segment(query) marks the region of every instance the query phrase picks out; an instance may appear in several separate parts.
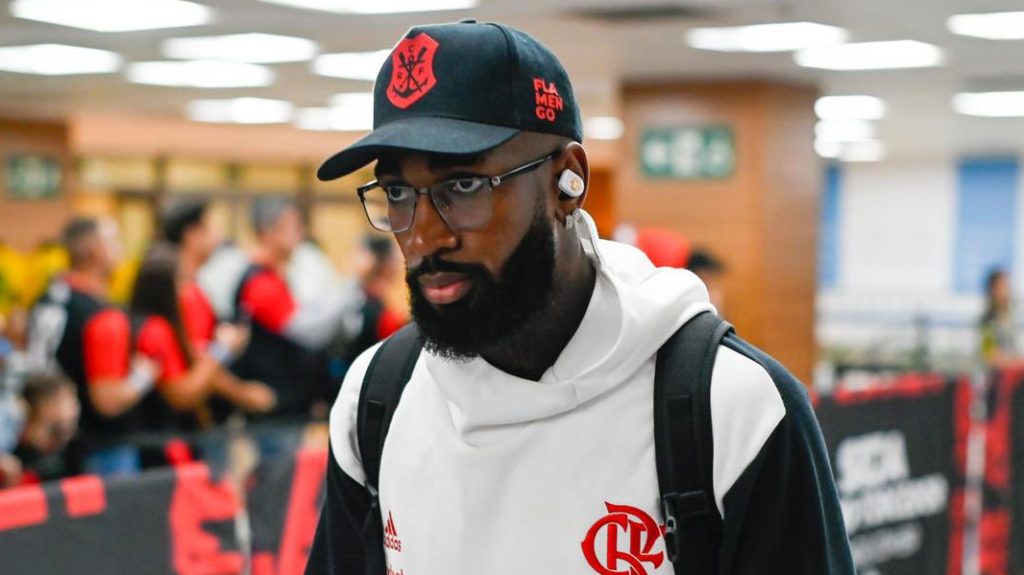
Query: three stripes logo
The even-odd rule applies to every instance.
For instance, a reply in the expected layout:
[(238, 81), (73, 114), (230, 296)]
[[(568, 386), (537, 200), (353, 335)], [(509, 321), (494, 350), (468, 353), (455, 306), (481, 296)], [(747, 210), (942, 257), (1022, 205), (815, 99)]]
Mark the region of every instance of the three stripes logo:
[(402, 548), (401, 541), (399, 538), (391, 512), (389, 511), (384, 531), (384, 544), (386, 548), (391, 549), (397, 552), (401, 552)]

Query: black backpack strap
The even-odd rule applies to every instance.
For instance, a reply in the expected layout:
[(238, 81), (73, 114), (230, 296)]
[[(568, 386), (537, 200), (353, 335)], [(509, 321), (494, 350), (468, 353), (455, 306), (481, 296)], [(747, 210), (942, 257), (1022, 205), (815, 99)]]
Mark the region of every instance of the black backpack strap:
[(385, 573), (383, 526), (378, 495), (380, 466), (384, 442), (394, 414), (405, 386), (410, 378), (422, 348), (417, 329), (414, 324), (409, 324), (394, 334), (381, 345), (370, 362), (361, 388), (357, 410), (357, 435), (361, 459), (366, 477), (366, 485), (372, 497), (370, 508), (363, 529), (366, 554), (366, 575), (379, 575)]
[(713, 367), (718, 348), (723, 338), (733, 330), (732, 326), (711, 312), (704, 312), (691, 319), (662, 346), (657, 356), (654, 393), (654, 425), (657, 469), (663, 515), (666, 521), (665, 542), (668, 558), (676, 567), (676, 572), (691, 575), (711, 575), (717, 571), (717, 554), (721, 537), (721, 519), (715, 501), (713, 486), (713, 445), (710, 403), (710, 390)]

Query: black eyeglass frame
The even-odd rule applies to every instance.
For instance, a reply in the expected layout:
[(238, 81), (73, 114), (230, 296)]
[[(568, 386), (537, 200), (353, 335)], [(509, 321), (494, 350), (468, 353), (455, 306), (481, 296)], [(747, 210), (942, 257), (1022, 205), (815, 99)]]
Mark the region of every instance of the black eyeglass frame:
[[(545, 163), (561, 155), (564, 149), (560, 148), (555, 151), (498, 175), (494, 176), (469, 176), (442, 181), (429, 187), (419, 188), (405, 186), (417, 196), (424, 195), (429, 195), (434, 208), (450, 228), (460, 230), (471, 229), (478, 226), (467, 228), (454, 226), (445, 215), (445, 210), (441, 209), (438, 198), (434, 195), (444, 193), (456, 182), (471, 180), (480, 181), (489, 185), (489, 189), (478, 192), (490, 194), (494, 188), (510, 178), (535, 170)], [(356, 191), (362, 205), (366, 216), (372, 227), (380, 231), (392, 233), (402, 233), (412, 228), (415, 218), (415, 199), (412, 203), (413, 207), (413, 214), (407, 226), (401, 229), (383, 229), (375, 224), (365, 200), (365, 194), (372, 189), (379, 187), (386, 190), (377, 179), (357, 187)]]

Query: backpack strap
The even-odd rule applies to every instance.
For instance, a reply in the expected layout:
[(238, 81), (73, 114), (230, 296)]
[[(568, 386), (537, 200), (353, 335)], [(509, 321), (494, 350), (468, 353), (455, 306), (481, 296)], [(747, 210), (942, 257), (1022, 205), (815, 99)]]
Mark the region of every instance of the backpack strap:
[(377, 575), (385, 572), (383, 529), (378, 493), (381, 458), (385, 439), (403, 390), (410, 378), (422, 348), (418, 332), (414, 324), (409, 324), (394, 334), (381, 345), (370, 362), (359, 396), (357, 412), (357, 435), (361, 459), (366, 477), (366, 486), (370, 493), (372, 500), (363, 529), (363, 534), (366, 553), (366, 575)]
[(718, 348), (723, 338), (733, 330), (732, 326), (712, 312), (703, 312), (684, 324), (661, 348), (657, 356), (654, 395), (654, 425), (657, 470), (663, 515), (666, 521), (665, 542), (668, 557), (680, 573), (684, 564), (687, 575), (710, 575), (716, 572), (722, 520), (716, 506), (713, 487), (713, 445), (710, 403), (710, 390), (713, 367)]

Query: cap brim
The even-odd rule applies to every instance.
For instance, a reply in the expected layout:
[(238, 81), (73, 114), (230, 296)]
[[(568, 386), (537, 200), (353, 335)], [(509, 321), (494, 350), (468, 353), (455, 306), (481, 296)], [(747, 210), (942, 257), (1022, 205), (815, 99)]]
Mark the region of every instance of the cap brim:
[(355, 143), (325, 161), (318, 170), (317, 177), (322, 181), (332, 180), (346, 175), (376, 160), (382, 152), (393, 150), (405, 150), (430, 153), (462, 155), (479, 153), (503, 144), (519, 133), (518, 129), (449, 118), (429, 117), (415, 117), (391, 122), (375, 130)]

